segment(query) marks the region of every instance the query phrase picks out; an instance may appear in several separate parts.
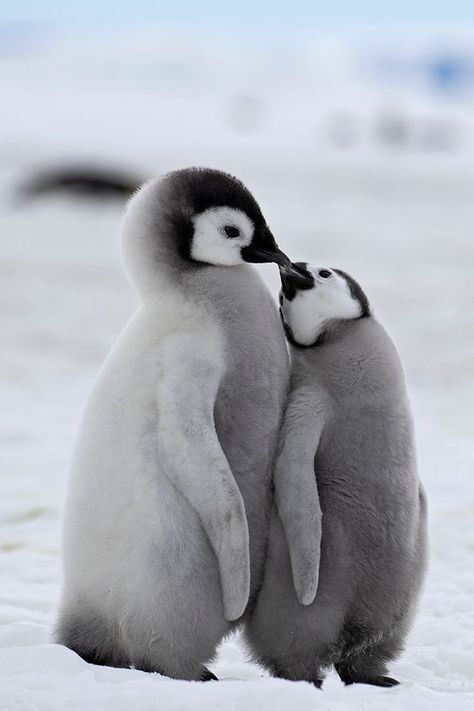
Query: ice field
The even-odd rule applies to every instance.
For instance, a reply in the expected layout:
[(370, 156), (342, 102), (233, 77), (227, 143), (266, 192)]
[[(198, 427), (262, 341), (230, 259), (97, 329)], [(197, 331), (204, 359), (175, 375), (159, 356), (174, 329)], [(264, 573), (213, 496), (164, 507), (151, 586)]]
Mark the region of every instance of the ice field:
[[(221, 63), (217, 46), (190, 48), (183, 64), (172, 40), (160, 54), (152, 42), (110, 48), (105, 60), (97, 43), (79, 50), (62, 45), (1, 57), (2, 126), (0, 136), (1, 343), (0, 604), (0, 711), (148, 710), (299, 711), (352, 709), (385, 711), (421, 709), (466, 711), (474, 708), (474, 467), (472, 402), (474, 394), (474, 171), (473, 126), (462, 103), (444, 103), (413, 92), (388, 98), (382, 89), (351, 81), (353, 71), (344, 54), (332, 62), (329, 77), (309, 52), (295, 83), (292, 62), (303, 61), (298, 54), (284, 62), (275, 53), (241, 62), (231, 51)], [(119, 165), (147, 176), (194, 164), (220, 168), (238, 175), (254, 193), (281, 246), (292, 258), (345, 269), (363, 284), (377, 316), (393, 336), (404, 362), (415, 417), (420, 471), (429, 498), (431, 550), (430, 568), (418, 614), (404, 654), (389, 671), (402, 682), (396, 689), (380, 689), (362, 685), (345, 688), (334, 673), (329, 674), (321, 692), (308, 684), (272, 679), (248, 660), (237, 636), (225, 642), (211, 668), (221, 680), (217, 683), (180, 682), (137, 671), (90, 666), (68, 649), (52, 644), (50, 637), (60, 590), (60, 519), (72, 446), (85, 400), (98, 368), (135, 306), (135, 298), (121, 270), (117, 244), (122, 205), (49, 196), (26, 204), (15, 200), (15, 186), (36, 169), (69, 161)], [(402, 100), (410, 131), (407, 147), (383, 146), (371, 130), (376, 110)], [(323, 129), (325, 118), (345, 95), (358, 120), (358, 142), (349, 150), (332, 147)], [(434, 118), (449, 121), (461, 137), (451, 150), (422, 150), (423, 121)], [(257, 268), (276, 296), (279, 283), (275, 266)], [(236, 92), (226, 91), (224, 78), (232, 69)]]

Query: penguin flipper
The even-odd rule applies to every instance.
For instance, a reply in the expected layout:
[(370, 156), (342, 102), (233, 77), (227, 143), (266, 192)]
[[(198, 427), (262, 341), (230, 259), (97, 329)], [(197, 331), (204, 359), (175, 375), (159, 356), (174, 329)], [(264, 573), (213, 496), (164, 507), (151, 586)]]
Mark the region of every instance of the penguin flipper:
[(322, 529), (322, 517), (314, 465), (315, 456), (324, 426), (325, 414), (324, 399), (315, 402), (314, 392), (308, 393), (301, 390), (296, 390), (290, 395), (283, 422), (279, 451), (274, 474), (275, 498), (279, 515), (282, 522), (289, 549), (294, 586), (299, 602), (304, 605), (311, 605), (316, 595), (319, 579), (320, 556)]
[(238, 619), (244, 613), (250, 592), (250, 562), (248, 526), (243, 499), (218, 438), (214, 420), (214, 406), (224, 368), (224, 361), (210, 344), (208, 339), (192, 334), (176, 334), (166, 339), (161, 349), (161, 376), (157, 386), (158, 424), (158, 440), (159, 454), (166, 476), (197, 512), (217, 558), (223, 597), (224, 615), (228, 621)]

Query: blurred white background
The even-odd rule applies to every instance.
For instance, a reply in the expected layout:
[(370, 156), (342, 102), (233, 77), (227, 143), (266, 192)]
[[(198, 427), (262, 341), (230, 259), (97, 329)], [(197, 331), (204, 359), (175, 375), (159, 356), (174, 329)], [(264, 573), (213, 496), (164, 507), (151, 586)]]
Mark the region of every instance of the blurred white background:
[[(157, 693), (167, 708), (313, 708), (322, 699), (309, 686), (266, 680), (193, 686), (192, 705), (186, 705), (187, 686), (177, 682), (157, 690), (159, 680), (131, 671), (99, 672), (48, 643), (60, 586), (59, 538), (61, 509), (74, 435), (93, 377), (136, 303), (120, 268), (118, 232), (126, 191), (114, 196), (70, 190), (25, 190), (39, 177), (105, 171), (131, 185), (178, 167), (200, 164), (234, 173), (251, 188), (283, 249), (294, 258), (346, 269), (362, 283), (377, 314), (397, 342), (406, 370), (416, 421), (420, 467), (430, 500), (432, 563), (420, 613), (406, 652), (393, 671), (405, 684), (383, 696), (384, 708), (472, 708), (474, 693), (473, 434), (474, 111), (474, 6), (467, 2), (336, 2), (327, 7), (308, 2), (217, 3), (105, 2), (60, 3), (46, 0), (40, 3), (22, 1), (0, 11), (0, 195), (2, 376), (0, 514), (0, 675), (8, 709), (51, 708), (79, 708), (128, 708), (138, 694), (145, 708), (153, 708)], [(325, 708), (382, 708), (378, 689), (345, 689), (330, 675), (323, 695)], [(236, 639), (225, 645), (214, 669), (222, 679), (260, 679), (261, 671), (246, 662)], [(273, 266), (258, 268), (276, 295), (279, 281)]]

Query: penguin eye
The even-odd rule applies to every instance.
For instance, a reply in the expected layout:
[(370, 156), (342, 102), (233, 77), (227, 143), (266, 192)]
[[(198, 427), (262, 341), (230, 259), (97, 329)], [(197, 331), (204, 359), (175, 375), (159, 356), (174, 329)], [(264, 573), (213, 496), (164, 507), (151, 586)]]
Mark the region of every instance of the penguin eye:
[(228, 238), (236, 238), (240, 236), (240, 232), (238, 228), (232, 225), (225, 225), (223, 229), (225, 233)]
[(323, 269), (319, 271), (319, 276), (323, 278), (327, 278), (331, 276), (331, 272), (330, 271), (326, 269)]

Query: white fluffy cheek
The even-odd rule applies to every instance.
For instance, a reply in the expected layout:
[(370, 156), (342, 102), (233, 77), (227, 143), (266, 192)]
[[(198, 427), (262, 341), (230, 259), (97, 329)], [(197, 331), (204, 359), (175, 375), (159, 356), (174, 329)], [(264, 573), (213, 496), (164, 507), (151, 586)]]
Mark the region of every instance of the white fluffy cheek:
[(313, 289), (299, 292), (294, 300), (285, 304), (284, 314), (286, 323), (290, 326), (295, 341), (302, 345), (312, 345), (324, 329), (327, 322), (334, 320), (340, 320), (356, 318), (360, 317), (360, 305), (352, 297), (345, 283), (341, 283), (341, 288), (335, 288), (321, 285)]
[(310, 292), (302, 292), (296, 296), (294, 300), (285, 304), (283, 309), (285, 321), (291, 329), (295, 341), (302, 345), (310, 345), (317, 339), (320, 322), (314, 313), (314, 305), (310, 296)]
[(240, 264), (244, 261), (241, 255), (241, 246), (240, 242), (234, 242), (230, 239), (226, 239), (215, 229), (196, 228), (191, 248), (191, 256), (194, 260), (216, 265), (230, 266)]
[(329, 291), (324, 295), (325, 299), (322, 301), (321, 308), (324, 314), (327, 319), (352, 319), (360, 316), (360, 304), (351, 296), (350, 291), (346, 283), (341, 278), (340, 288)]

